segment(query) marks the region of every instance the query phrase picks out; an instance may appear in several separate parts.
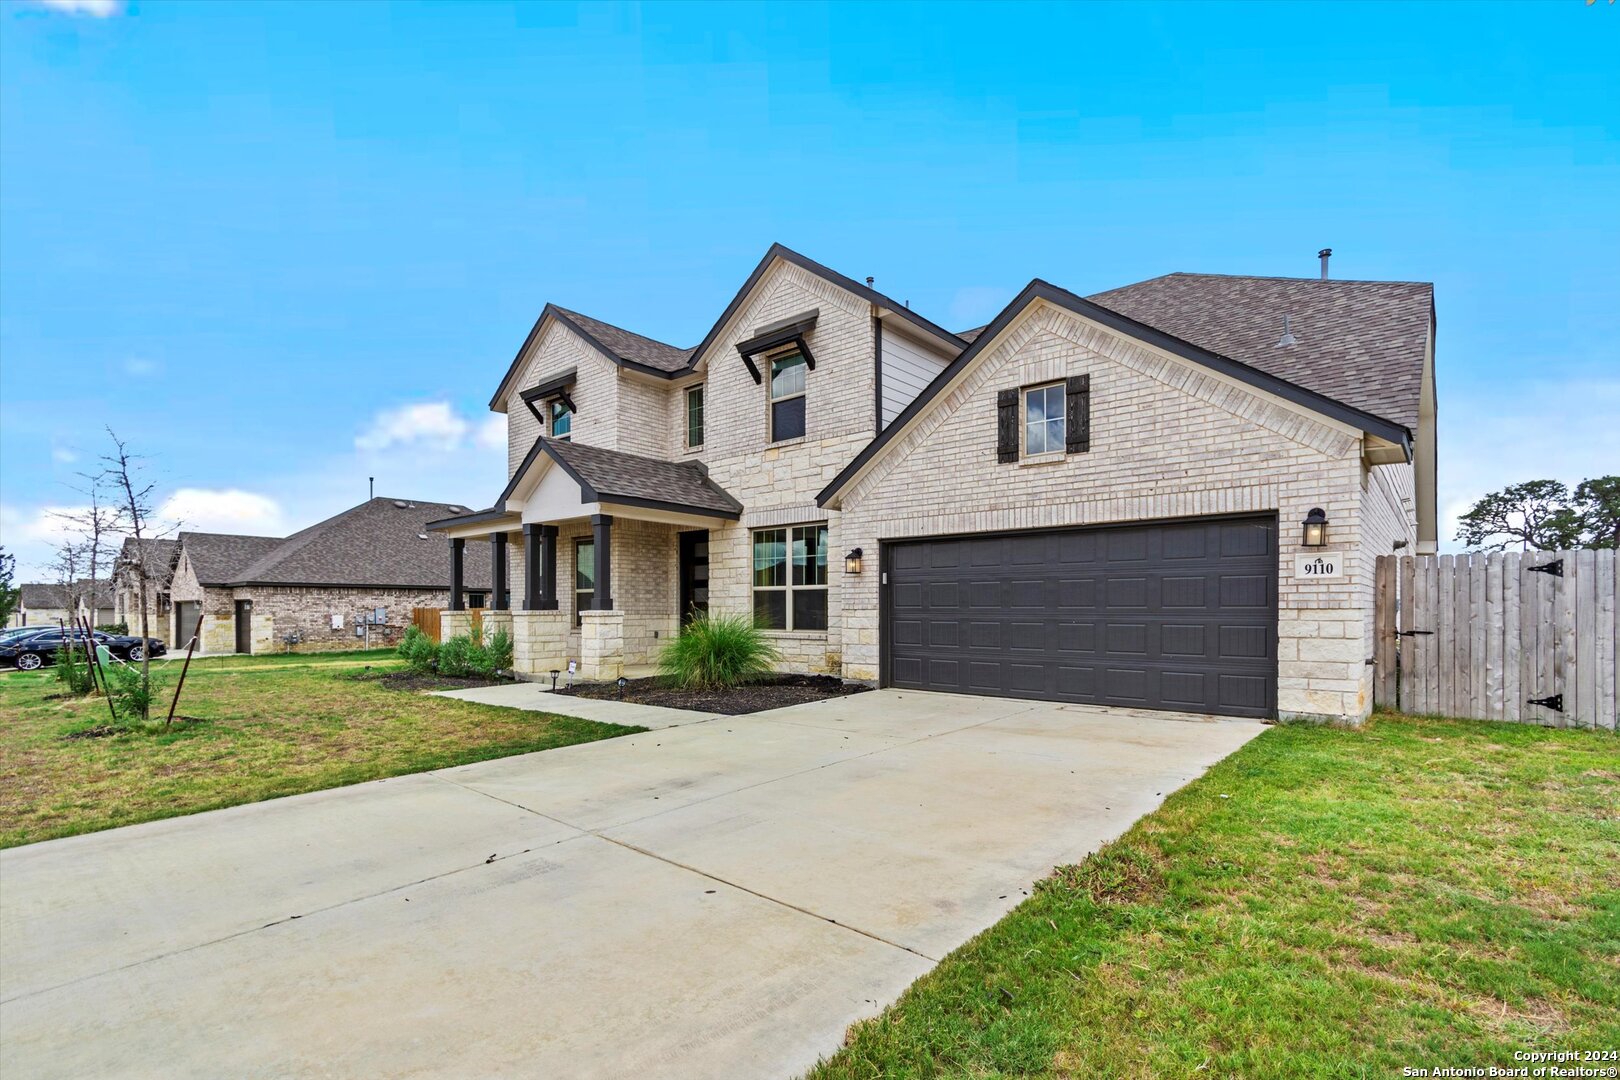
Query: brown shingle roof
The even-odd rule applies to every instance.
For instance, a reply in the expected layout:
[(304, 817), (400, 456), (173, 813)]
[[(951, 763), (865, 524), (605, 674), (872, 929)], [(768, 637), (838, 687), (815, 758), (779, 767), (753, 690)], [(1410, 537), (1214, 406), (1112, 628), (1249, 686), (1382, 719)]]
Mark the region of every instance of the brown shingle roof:
[[(1094, 303), (1194, 344), (1397, 424), (1416, 429), (1434, 289), (1430, 283), (1277, 278), (1175, 273), (1089, 296)], [(1285, 314), (1297, 343), (1279, 348)]]
[[(232, 584), (321, 585), (448, 589), (450, 585), (450, 556), (444, 537), (426, 532), (426, 522), (459, 511), (445, 504), (377, 497), (278, 541), (235, 571), (229, 580)], [(467, 588), (488, 589), (491, 577), (489, 544), (475, 541), (467, 543), (464, 582)]]
[(669, 462), (567, 441), (544, 439), (544, 449), (578, 480), (594, 491), (596, 499), (602, 501), (640, 500), (732, 515), (740, 513), (742, 505), (710, 479), (704, 469), (695, 462)]
[(282, 538), (183, 531), (177, 535), (198, 581), (204, 585), (223, 585), (232, 582), (240, 570), (282, 542)]
[[(21, 608), (32, 610), (64, 609), (68, 606), (69, 590), (65, 585), (44, 583), (25, 583), (18, 586)], [(76, 590), (84, 595), (92, 596), (96, 609), (111, 608), (114, 602), (111, 585), (106, 582), (80, 582)]]
[(669, 372), (685, 371), (694, 350), (678, 348), (612, 325), (580, 313), (552, 305), (555, 311), (574, 323), (606, 350), (621, 359)]

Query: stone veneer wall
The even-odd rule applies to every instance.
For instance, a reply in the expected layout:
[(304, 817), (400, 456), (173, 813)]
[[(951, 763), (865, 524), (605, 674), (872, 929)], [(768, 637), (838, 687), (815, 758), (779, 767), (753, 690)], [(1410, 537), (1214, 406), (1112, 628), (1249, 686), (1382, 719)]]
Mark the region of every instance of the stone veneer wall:
[[(446, 608), (449, 598), (448, 590), (431, 590), (294, 586), (251, 586), (232, 589), (231, 600), (252, 600), (252, 646), (254, 653), (337, 651), (396, 646), (411, 624), (413, 608)], [(386, 624), (370, 626), (369, 638), (355, 635), (356, 617), (380, 607), (385, 609)], [(296, 630), (301, 640), (298, 645), (288, 646), (283, 638)], [(343, 615), (343, 627), (334, 630), (330, 623), (334, 614)]]
[[(845, 496), (840, 545), (865, 547), (872, 572), (842, 578), (845, 676), (870, 680), (878, 675), (878, 545), (888, 539), (1252, 512), (1279, 514), (1279, 711), (1282, 715), (1358, 720), (1370, 709), (1370, 676), (1365, 668), (1364, 627), (1370, 596), (1370, 564), (1363, 557), (1362, 465), (1360, 435), (1299, 412), (1239, 385), (1121, 338), (1053, 307), (1041, 305), (1014, 328), (885, 459)], [(997, 391), (1085, 373), (1091, 374), (1092, 414), (1091, 450), (1046, 463), (999, 464), (995, 444)], [(1330, 549), (1343, 553), (1347, 572), (1340, 582), (1297, 582), (1291, 575), (1304, 515), (1314, 505), (1325, 509), (1331, 522)], [(1370, 546), (1382, 544), (1384, 525)]]

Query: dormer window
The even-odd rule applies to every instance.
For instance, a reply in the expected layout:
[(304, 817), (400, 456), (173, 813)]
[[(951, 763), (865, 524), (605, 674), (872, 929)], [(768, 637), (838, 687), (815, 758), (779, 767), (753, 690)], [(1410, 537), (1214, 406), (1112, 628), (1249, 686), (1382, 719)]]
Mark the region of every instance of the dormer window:
[(800, 350), (793, 350), (770, 358), (769, 398), (770, 402), (770, 439), (773, 443), (802, 438), (806, 431), (805, 393), (806, 389), (806, 358)]
[(573, 411), (570, 402), (565, 398), (558, 398), (549, 402), (550, 420), (550, 434), (553, 439), (566, 439), (570, 436)]

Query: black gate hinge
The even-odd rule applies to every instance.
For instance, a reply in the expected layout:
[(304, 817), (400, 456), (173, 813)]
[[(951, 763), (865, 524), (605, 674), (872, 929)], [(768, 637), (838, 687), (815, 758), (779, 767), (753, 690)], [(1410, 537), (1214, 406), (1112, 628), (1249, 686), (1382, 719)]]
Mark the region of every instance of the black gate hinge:
[(1564, 712), (1563, 694), (1555, 694), (1545, 697), (1527, 699), (1527, 703), (1548, 708), (1554, 711)]
[(1563, 562), (1562, 558), (1548, 563), (1537, 566), (1532, 566), (1527, 569), (1532, 572), (1542, 572), (1554, 577), (1562, 578), (1564, 575)]
[(1436, 632), (1425, 630), (1405, 630), (1397, 632), (1397, 636), (1418, 636), (1420, 635), (1431, 636)]

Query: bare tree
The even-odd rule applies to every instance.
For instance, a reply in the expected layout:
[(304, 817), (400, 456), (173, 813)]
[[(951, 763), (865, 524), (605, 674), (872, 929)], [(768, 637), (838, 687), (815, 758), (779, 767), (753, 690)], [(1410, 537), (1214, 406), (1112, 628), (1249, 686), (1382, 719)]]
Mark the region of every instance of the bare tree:
[(61, 589), (69, 620), (77, 614), (84, 590), (83, 577), (86, 556), (84, 544), (72, 539), (63, 539), (55, 550), (50, 567), (57, 584)]
[(134, 540), (131, 556), (136, 577), (140, 618), (141, 657), (140, 662), (142, 723), (149, 721), (150, 677), (150, 631), (148, 615), (148, 591), (152, 578), (150, 540), (157, 537), (152, 521), (154, 484), (144, 478), (138, 457), (130, 452), (125, 442), (109, 427), (108, 432), (114, 451), (102, 457), (105, 467), (102, 476), (113, 490), (118, 501), (122, 529)]
[[(76, 489), (88, 499), (88, 506), (78, 511), (58, 512), (54, 515), (74, 528), (81, 540), (78, 560), (88, 575), (89, 609), (93, 625), (97, 607), (98, 593), (109, 583), (103, 578), (110, 578), (112, 555), (110, 545), (120, 529), (124, 515), (116, 502), (109, 502), (106, 475), (80, 473), (87, 485)], [(76, 601), (72, 606), (77, 611)]]

